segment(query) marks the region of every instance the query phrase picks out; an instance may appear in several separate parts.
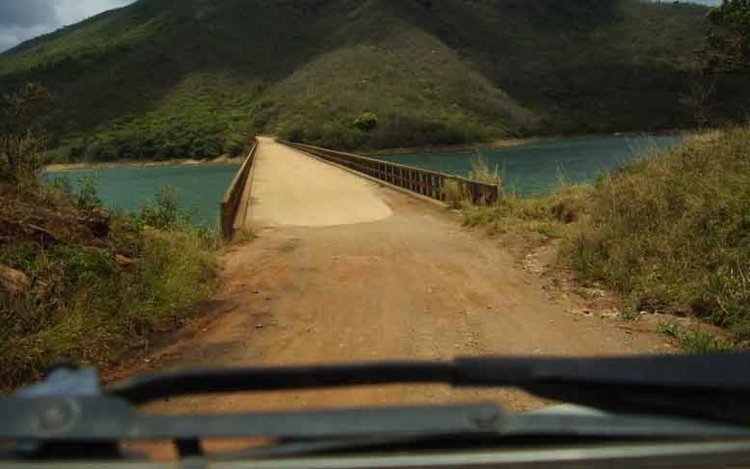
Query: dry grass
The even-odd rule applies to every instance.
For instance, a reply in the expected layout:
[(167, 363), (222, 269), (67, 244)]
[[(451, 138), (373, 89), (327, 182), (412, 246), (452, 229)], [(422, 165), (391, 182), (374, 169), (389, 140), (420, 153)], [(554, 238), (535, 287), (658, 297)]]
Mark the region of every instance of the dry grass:
[(625, 167), (599, 183), (586, 210), (586, 215), (565, 244), (564, 258), (587, 279), (603, 281), (626, 295), (636, 308), (691, 313), (732, 330), (742, 337), (750, 336), (750, 150), (750, 128), (738, 128), (715, 135), (704, 135), (662, 155), (652, 155)]
[(552, 238), (558, 238), (562, 236), (570, 229), (568, 225), (580, 219), (587, 206), (587, 201), (591, 196), (592, 188), (588, 186), (564, 186), (550, 195), (526, 198), (506, 193), (502, 195), (496, 204), (485, 206), (474, 206), (468, 205), (464, 207), (464, 219), (467, 226), (482, 226), (495, 233), (534, 231)]
[(469, 173), (468, 178), (472, 180), (488, 184), (494, 184), (501, 185), (501, 180), (498, 166), (491, 168), (488, 162), (484, 156), (478, 153), (471, 160), (471, 169)]

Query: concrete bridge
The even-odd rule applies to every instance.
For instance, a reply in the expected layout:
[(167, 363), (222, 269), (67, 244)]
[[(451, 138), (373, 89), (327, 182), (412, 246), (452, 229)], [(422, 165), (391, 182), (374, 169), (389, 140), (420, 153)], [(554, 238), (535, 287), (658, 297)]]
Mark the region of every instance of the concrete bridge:
[(498, 186), (469, 180), (461, 177), (387, 162), (348, 153), (293, 143), (280, 143), (269, 137), (259, 137), (249, 156), (227, 192), (222, 205), (222, 228), (225, 238), (230, 238), (235, 230), (277, 226), (330, 226), (377, 221), (389, 216), (392, 210), (373, 193), (377, 185), (385, 185), (418, 197), (440, 201), (444, 201), (444, 186), (452, 184), (475, 202), (497, 200)]

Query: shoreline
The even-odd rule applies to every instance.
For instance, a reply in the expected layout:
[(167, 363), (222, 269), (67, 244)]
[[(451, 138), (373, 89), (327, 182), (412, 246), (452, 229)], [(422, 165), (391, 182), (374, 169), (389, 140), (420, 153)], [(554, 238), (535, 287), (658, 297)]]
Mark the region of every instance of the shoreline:
[[(442, 145), (431, 145), (415, 147), (400, 147), (368, 150), (354, 149), (348, 151), (364, 156), (397, 155), (416, 155), (428, 153), (459, 152), (468, 152), (474, 150), (490, 150), (511, 148), (529, 144), (549, 142), (561, 139), (577, 139), (616, 137), (661, 136), (701, 133), (687, 129), (673, 129), (650, 132), (619, 132), (604, 134), (552, 135), (521, 138), (508, 138), (470, 144)], [(127, 159), (105, 162), (52, 163), (45, 166), (43, 171), (54, 172), (73, 170), (104, 169), (123, 167), (152, 167), (178, 165), (206, 165), (210, 164), (241, 165), (246, 157), (229, 157), (225, 155), (211, 159), (176, 158), (165, 160), (153, 160), (143, 159), (137, 160)]]
[(515, 147), (544, 140), (546, 137), (527, 137), (529, 138), (506, 139), (498, 139), (487, 142), (479, 142), (471, 144), (441, 145), (432, 145), (416, 147), (401, 147), (370, 150), (353, 150), (364, 156), (377, 155), (404, 154), (415, 154), (439, 152), (460, 151), (469, 151), (477, 149), (498, 149)]
[(511, 148), (528, 144), (550, 142), (562, 139), (582, 139), (616, 137), (669, 136), (687, 134), (693, 135), (697, 133), (696, 129), (672, 129), (649, 132), (618, 132), (602, 134), (548, 135), (521, 138), (499, 139), (471, 144), (442, 145), (415, 147), (403, 147), (369, 150), (352, 150), (350, 151), (365, 156), (394, 155), (414, 155), (428, 153), (455, 152), (465, 152), (474, 150)]
[(72, 170), (105, 169), (124, 167), (148, 167), (171, 166), (197, 166), (213, 164), (214, 165), (241, 165), (245, 158), (243, 157), (233, 157), (221, 156), (216, 158), (202, 160), (186, 158), (179, 158), (164, 160), (136, 160), (126, 159), (108, 162), (91, 162), (69, 163), (56, 163), (45, 165), (44, 172), (56, 172)]

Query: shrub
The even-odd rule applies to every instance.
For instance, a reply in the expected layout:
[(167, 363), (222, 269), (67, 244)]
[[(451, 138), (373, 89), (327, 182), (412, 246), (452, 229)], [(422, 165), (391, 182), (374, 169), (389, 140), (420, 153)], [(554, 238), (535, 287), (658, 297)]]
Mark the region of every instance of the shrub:
[[(102, 205), (102, 201), (97, 194), (97, 187), (98, 181), (96, 176), (92, 175), (86, 175), (80, 179), (78, 184), (79, 188), (78, 192), (75, 196), (77, 206), (82, 209), (91, 209)], [(69, 181), (67, 178), (61, 178), (60, 181), (67, 181), (67, 183), (62, 182), (58, 183), (60, 188), (64, 191), (72, 195), (73, 191)]]
[(354, 126), (359, 130), (367, 132), (372, 130), (376, 128), (378, 123), (378, 119), (376, 114), (369, 112), (365, 112), (356, 118), (354, 122)]
[(143, 225), (152, 228), (164, 230), (172, 230), (190, 227), (191, 213), (180, 210), (177, 194), (174, 187), (167, 185), (162, 188), (157, 194), (153, 203), (146, 203), (142, 205), (138, 218), (139, 222)]

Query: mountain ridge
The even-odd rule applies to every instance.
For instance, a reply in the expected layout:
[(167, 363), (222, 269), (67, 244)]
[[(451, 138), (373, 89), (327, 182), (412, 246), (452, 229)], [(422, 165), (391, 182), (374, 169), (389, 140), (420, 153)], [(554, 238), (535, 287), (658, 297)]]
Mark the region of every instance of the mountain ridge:
[[(706, 25), (704, 6), (651, 4), (634, 0), (404, 0), (180, 0), (141, 0), (131, 5), (103, 14), (0, 55), (0, 92), (30, 80), (42, 82), (56, 96), (50, 118), (51, 141), (57, 160), (137, 158), (208, 157), (223, 153), (240, 154), (249, 133), (268, 132), (326, 146), (355, 148), (462, 143), (505, 137), (545, 134), (657, 130), (695, 125), (688, 108), (679, 103), (696, 71), (691, 68), (691, 55), (702, 46)], [(376, 126), (361, 130), (354, 124), (362, 114), (375, 115)]]

